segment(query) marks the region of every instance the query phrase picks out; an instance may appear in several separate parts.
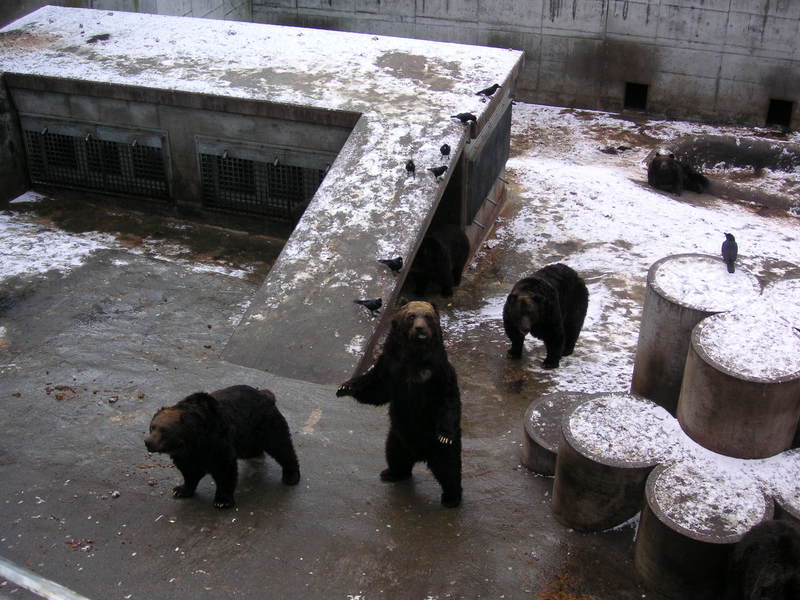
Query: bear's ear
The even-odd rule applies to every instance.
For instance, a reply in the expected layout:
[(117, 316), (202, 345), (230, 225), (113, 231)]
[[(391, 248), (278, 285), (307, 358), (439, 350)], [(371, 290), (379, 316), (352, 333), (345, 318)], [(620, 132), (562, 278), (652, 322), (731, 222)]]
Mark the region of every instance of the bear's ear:
[(437, 318), (441, 317), (440, 316), (439, 310), (437, 305), (436, 304), (436, 303), (431, 302), (430, 304), (432, 307)]
[(408, 299), (403, 296), (401, 296), (398, 301), (398, 304), (396, 304), (400, 307), (404, 306), (409, 303)]

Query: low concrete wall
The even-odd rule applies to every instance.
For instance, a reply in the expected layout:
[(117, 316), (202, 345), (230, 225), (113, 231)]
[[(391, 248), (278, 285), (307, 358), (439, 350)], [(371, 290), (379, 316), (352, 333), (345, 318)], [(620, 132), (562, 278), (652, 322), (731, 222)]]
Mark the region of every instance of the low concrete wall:
[[(531, 0), (524, 2), (507, 0), (352, 0), (253, 0), (253, 20), (261, 22), (341, 30), (520, 49), (526, 52), (525, 66), (519, 81), (518, 98), (539, 103), (622, 111), (626, 82), (648, 84), (647, 111), (671, 117), (764, 124), (770, 98), (800, 102), (800, 45), (797, 34), (800, 3), (757, 0), (707, 0), (701, 4), (677, 0)], [(795, 107), (791, 126), (800, 125), (800, 111)]]

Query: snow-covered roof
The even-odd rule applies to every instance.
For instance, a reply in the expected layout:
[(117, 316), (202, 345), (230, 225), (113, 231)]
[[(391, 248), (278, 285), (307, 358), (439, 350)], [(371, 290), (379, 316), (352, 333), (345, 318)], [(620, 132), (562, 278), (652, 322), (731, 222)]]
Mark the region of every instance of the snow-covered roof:
[[(46, 6), (0, 30), (0, 72), (130, 86), (303, 106), (323, 110), (345, 111), (362, 115), (228, 347), (228, 360), (267, 369), (254, 347), (276, 337), (286, 343), (278, 358), (304, 356), (299, 362), (319, 365), (322, 360), (344, 365), (336, 374), (343, 377), (356, 366), (381, 322), (351, 303), (354, 298), (393, 297), (398, 280), (374, 261), (379, 258), (411, 255), (447, 183), (436, 181), (426, 169), (456, 160), (469, 137), (469, 128), (449, 117), (460, 112), (474, 112), (480, 129), (500, 100), (484, 102), (475, 92), (497, 82), (508, 92), (512, 88), (523, 57), (520, 51), (369, 35), (236, 22)], [(297, 323), (296, 307), (304, 307), (304, 323), (320, 343), (313, 345)], [(407, 177), (404, 165), (412, 157), (419, 169), (416, 178)], [(439, 149), (444, 142), (452, 147), (451, 159), (443, 159)]]

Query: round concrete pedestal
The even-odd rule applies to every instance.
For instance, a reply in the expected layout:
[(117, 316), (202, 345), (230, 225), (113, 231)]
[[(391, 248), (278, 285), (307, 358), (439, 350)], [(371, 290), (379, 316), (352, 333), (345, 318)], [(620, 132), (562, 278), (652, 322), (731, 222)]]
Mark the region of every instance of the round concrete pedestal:
[(754, 484), (733, 479), (726, 480), (723, 474), (709, 470), (699, 471), (691, 465), (678, 464), (670, 466), (661, 466), (653, 470), (646, 484), (646, 500), (636, 537), (634, 561), (639, 573), (647, 585), (668, 597), (678, 600), (719, 600), (731, 548), (744, 534), (761, 521), (772, 517), (772, 505)]
[(750, 302), (760, 296), (760, 285), (753, 275), (741, 269), (732, 274), (728, 273), (725, 264), (720, 258), (701, 254), (681, 254), (663, 258), (652, 265), (648, 272), (647, 285), (631, 387), (631, 392), (649, 398), (675, 415), (692, 330), (697, 323), (710, 315), (731, 310), (740, 304)]
[(580, 404), (563, 419), (556, 463), (552, 507), (554, 515), (561, 523), (578, 530), (587, 531), (598, 531), (619, 525), (641, 510), (645, 482), (650, 471), (669, 451), (675, 437), (669, 430), (675, 421), (663, 409), (648, 401), (629, 394), (603, 394)]
[(569, 393), (556, 393), (543, 396), (530, 404), (525, 414), (523, 425), (523, 443), (520, 453), (521, 463), (532, 471), (541, 475), (552, 476), (555, 472), (556, 457), (561, 437), (561, 424), (565, 415), (570, 413), (579, 403), (601, 394)]
[(677, 413), (678, 420), (686, 433), (700, 445), (717, 453), (740, 458), (767, 458), (791, 447), (800, 415), (800, 337), (790, 324), (772, 312), (768, 303), (759, 303), (746, 312), (733, 312), (712, 316), (697, 325), (692, 335), (692, 343), (687, 359)]

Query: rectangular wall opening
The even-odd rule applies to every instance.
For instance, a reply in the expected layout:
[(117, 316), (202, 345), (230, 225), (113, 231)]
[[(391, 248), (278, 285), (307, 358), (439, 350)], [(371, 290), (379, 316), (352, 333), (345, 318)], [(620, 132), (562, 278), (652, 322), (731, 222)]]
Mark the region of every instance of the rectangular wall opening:
[(625, 86), (624, 103), (623, 105), (625, 109), (636, 110), (646, 110), (647, 108), (648, 84), (643, 84), (630, 82), (626, 82)]
[(792, 113), (794, 106), (794, 102), (785, 100), (775, 99), (770, 99), (766, 120), (766, 126), (777, 126), (789, 128), (791, 124)]

